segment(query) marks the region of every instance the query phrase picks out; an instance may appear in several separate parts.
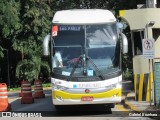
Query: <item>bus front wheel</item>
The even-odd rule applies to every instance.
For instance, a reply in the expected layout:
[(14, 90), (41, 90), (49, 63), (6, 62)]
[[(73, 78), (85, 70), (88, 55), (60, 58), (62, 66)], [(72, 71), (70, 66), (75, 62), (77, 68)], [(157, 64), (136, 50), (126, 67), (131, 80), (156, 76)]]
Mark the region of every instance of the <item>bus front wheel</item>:
[(112, 108), (116, 107), (115, 106), (115, 104), (113, 103), (109, 104), (108, 103), (107, 107)]
[(55, 109), (58, 111), (64, 111), (65, 109), (65, 107), (61, 105), (55, 105)]

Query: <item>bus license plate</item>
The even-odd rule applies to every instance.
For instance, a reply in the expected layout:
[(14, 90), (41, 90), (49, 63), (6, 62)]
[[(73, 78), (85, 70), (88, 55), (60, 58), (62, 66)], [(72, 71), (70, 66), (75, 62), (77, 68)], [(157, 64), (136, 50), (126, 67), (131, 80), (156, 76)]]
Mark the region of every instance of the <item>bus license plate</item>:
[(93, 96), (83, 96), (81, 99), (81, 101), (93, 101), (94, 97), (93, 99)]

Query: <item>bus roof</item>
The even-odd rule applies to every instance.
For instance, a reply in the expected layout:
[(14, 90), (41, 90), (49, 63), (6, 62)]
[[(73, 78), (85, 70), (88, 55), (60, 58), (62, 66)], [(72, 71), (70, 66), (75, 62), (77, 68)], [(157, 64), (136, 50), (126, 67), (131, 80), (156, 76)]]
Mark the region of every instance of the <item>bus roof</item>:
[(57, 11), (54, 16), (52, 22), (54, 24), (95, 24), (100, 23), (115, 22), (116, 20), (116, 19), (112, 12), (108, 10), (98, 9), (74, 9), (76, 10), (72, 9), (74, 10), (67, 10)]

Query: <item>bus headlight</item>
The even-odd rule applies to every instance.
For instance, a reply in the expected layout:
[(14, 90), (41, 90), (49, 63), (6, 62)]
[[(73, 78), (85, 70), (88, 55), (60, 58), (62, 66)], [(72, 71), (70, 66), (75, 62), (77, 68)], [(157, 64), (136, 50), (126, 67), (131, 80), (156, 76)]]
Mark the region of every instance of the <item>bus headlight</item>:
[(63, 86), (57, 85), (56, 86), (58, 90), (65, 90), (69, 88)]
[(109, 90), (117, 88), (122, 88), (122, 86), (121, 82), (117, 82), (119, 83), (112, 84), (108, 86), (105, 86), (106, 90)]
[(52, 89), (62, 90), (62, 91), (67, 89), (69, 88), (59, 85), (57, 85), (53, 83), (52, 85)]
[(116, 84), (112, 84), (108, 86), (105, 86), (106, 90), (116, 89), (114, 88), (116, 88)]

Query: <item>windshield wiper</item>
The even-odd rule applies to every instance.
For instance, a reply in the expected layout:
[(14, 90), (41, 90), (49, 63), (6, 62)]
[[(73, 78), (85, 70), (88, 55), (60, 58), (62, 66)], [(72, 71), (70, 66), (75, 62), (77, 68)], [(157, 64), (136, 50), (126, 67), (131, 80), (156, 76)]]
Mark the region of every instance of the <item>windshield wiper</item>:
[(100, 76), (99, 77), (103, 80), (105, 80), (105, 77), (102, 73), (97, 66), (92, 60), (91, 58), (87, 56), (87, 60), (89, 60), (94, 67), (95, 67), (97, 72), (98, 72)]
[[(76, 61), (70, 75), (67, 80), (67, 81), (71, 80), (72, 77), (79, 63), (83, 60), (83, 56), (81, 55), (78, 59), (78, 61)], [(103, 80), (105, 80), (105, 77), (102, 73), (97, 66), (92, 60), (90, 57), (87, 57), (86, 60), (89, 60), (94, 67), (95, 67), (97, 72), (99, 73), (99, 77)]]

